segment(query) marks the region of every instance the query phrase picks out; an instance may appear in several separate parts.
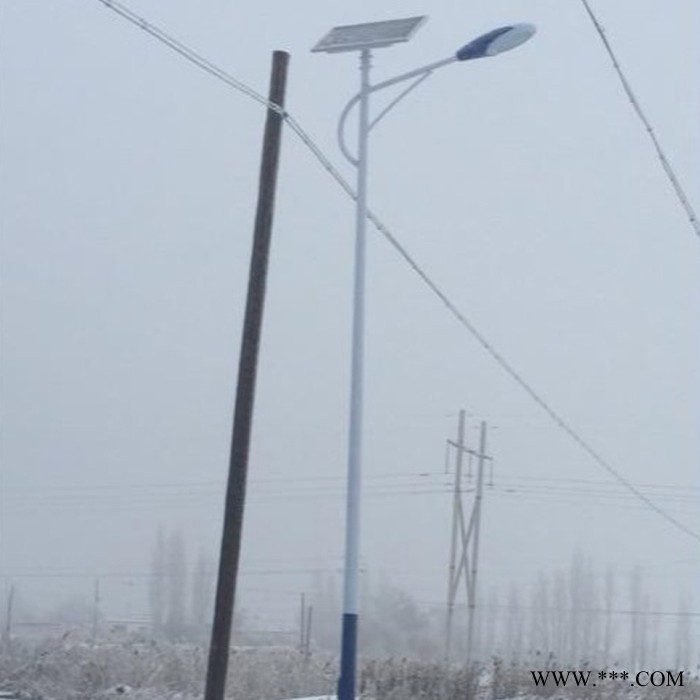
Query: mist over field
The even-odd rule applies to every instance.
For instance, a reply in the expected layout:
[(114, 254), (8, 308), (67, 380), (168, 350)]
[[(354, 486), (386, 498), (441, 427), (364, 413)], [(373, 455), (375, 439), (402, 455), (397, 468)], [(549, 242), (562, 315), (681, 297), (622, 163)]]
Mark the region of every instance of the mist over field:
[[(511, 52), (442, 66), (371, 129), (368, 202), (391, 236), (368, 225), (359, 586), (359, 690), (374, 700), (586, 696), (592, 686), (537, 686), (534, 671), (639, 672), (685, 672), (688, 686), (623, 687), (629, 697), (694, 697), (700, 660), (699, 615), (700, 293), (697, 224), (691, 210), (700, 192), (697, 77), (700, 6), (687, 0), (667, 6), (645, 0), (435, 3), (308, 2), (279, 4), (128, 0), (121, 15), (108, 0), (25, 0), (0, 4), (0, 697), (94, 700), (125, 694), (145, 700), (201, 697), (211, 632), (240, 349), (266, 109), (241, 84), (267, 95), (272, 51), (291, 54), (283, 135), (255, 400), (228, 693), (240, 700), (279, 700), (336, 692), (343, 594), (355, 204), (331, 174), (355, 183), (355, 167), (342, 158), (336, 141), (337, 119), (358, 88), (357, 55), (309, 51), (331, 27), (427, 14), (430, 18), (408, 42), (373, 51), (373, 84), (451, 55), (472, 39), (503, 25), (532, 23), (538, 32)], [(606, 677), (596, 684), (596, 696), (621, 697), (623, 686)], [(373, 118), (401, 92), (372, 93)], [(349, 149), (356, 149), (354, 111), (348, 120)], [(186, 47), (198, 52), (199, 66), (185, 59)]]

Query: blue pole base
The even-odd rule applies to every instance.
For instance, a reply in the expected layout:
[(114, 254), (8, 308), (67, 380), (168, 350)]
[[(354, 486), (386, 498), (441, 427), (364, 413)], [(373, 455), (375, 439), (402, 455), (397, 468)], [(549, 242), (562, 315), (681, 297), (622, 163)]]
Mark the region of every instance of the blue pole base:
[(343, 613), (342, 620), (341, 652), (340, 667), (340, 675), (338, 683), (338, 700), (355, 700), (356, 659), (357, 655), (357, 633), (358, 615), (350, 613)]

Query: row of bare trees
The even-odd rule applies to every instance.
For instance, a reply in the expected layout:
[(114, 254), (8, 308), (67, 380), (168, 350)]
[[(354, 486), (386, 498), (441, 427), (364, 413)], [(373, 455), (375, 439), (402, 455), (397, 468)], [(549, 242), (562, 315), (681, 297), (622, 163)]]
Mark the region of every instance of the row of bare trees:
[[(505, 594), (488, 585), (488, 578), (484, 576), (477, 607), (475, 648), (481, 661), (495, 657), (518, 664), (544, 658), (555, 664), (588, 664), (593, 667), (619, 666), (631, 669), (664, 663), (679, 669), (690, 668), (696, 651), (693, 647), (691, 601), (687, 593), (672, 602), (653, 591), (639, 567), (625, 574), (610, 567), (601, 572), (595, 568), (590, 558), (577, 551), (567, 570), (539, 576), (530, 586), (512, 584)], [(159, 531), (153, 551), (149, 593), (152, 632), (155, 637), (175, 641), (206, 641), (213, 608), (214, 574), (212, 562), (201, 553), (189, 571), (182, 533)], [(415, 601), (407, 592), (385, 582), (372, 586), (366, 578), (363, 587), (361, 636), (362, 650), (367, 657), (396, 655), (439, 660), (444, 654), (445, 606)], [(311, 601), (315, 609), (311, 645), (320, 650), (336, 651), (339, 637), (339, 598), (333, 579), (317, 580)], [(453, 660), (465, 657), (467, 607), (457, 605), (453, 620)], [(290, 626), (296, 613), (290, 610)]]
[[(585, 664), (599, 668), (617, 666), (632, 669), (662, 663), (678, 669), (689, 669), (697, 654), (692, 637), (691, 598), (686, 592), (671, 600), (654, 592), (639, 568), (623, 573), (610, 567), (600, 573), (588, 558), (578, 552), (573, 557), (568, 570), (540, 576), (529, 586), (512, 584), (504, 595), (489, 585), (486, 576), (480, 593), (476, 622), (476, 647), (481, 661), (496, 657), (512, 663), (529, 663), (539, 659), (555, 664)], [(403, 591), (385, 583), (373, 588), (365, 586), (360, 633), (364, 653), (371, 655), (397, 655), (439, 659), (444, 655), (445, 606), (419, 604)], [(317, 648), (333, 650), (337, 644), (338, 595), (330, 581), (317, 582), (314, 598), (316, 620), (314, 638)], [(453, 620), (453, 660), (465, 657), (467, 606), (457, 606)]]
[(686, 593), (671, 601), (652, 591), (639, 567), (624, 575), (609, 567), (602, 574), (596, 571), (589, 558), (577, 553), (573, 558), (569, 571), (540, 577), (524, 596), (516, 586), (511, 587), (506, 605), (499, 605), (497, 596), (493, 593), (478, 615), (482, 656), (497, 655), (514, 660), (540, 655), (550, 656), (560, 663), (587, 663), (600, 667), (611, 665), (639, 668), (655, 663), (671, 664), (677, 668), (689, 668), (693, 659), (691, 628), (690, 598)]
[(154, 637), (167, 639), (171, 641), (202, 641), (206, 636), (210, 626), (213, 607), (213, 564), (201, 551), (193, 568), (188, 572), (185, 542), (181, 531), (173, 531), (167, 534), (159, 530), (153, 550), (149, 583), (149, 602), (152, 632)]

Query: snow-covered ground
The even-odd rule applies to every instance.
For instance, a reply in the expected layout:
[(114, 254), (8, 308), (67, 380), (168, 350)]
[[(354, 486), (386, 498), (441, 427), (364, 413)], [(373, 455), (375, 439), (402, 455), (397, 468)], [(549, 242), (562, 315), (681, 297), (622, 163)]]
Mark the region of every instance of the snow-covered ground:
[[(201, 700), (206, 670), (206, 648), (190, 644), (140, 643), (128, 642), (101, 645), (73, 644), (55, 641), (31, 646), (16, 644), (0, 648), (0, 699), (17, 697), (26, 700)], [(388, 658), (360, 660), (357, 685), (363, 700), (539, 700), (545, 696), (565, 700), (683, 700), (700, 700), (700, 687), (694, 679), (688, 679), (683, 687), (635, 688), (615, 683), (599, 683), (597, 688), (534, 688), (530, 668), (495, 662), (478, 669), (477, 675), (463, 667), (436, 662)], [(304, 656), (294, 649), (258, 649), (234, 650), (230, 657), (227, 697), (237, 700), (336, 700), (337, 658), (320, 655)]]

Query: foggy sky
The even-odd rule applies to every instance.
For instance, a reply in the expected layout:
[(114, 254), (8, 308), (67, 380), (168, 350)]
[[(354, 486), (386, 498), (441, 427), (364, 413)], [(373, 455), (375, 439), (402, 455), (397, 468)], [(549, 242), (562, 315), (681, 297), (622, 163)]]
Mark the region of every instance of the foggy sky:
[[(143, 612), (150, 555), (158, 527), (184, 530), (192, 564), (200, 548), (213, 555), (218, 547), (264, 108), (199, 71), (94, 0), (26, 1), (0, 4), (0, 590), (13, 580), (27, 597), (49, 601), (102, 580), (110, 613)], [(371, 3), (130, 2), (130, 6), (261, 92), (266, 92), (272, 50), (291, 52), (287, 107), (348, 177), (354, 177), (334, 143), (337, 117), (359, 82), (356, 56), (311, 54), (309, 49), (333, 25), (424, 14), (431, 18), (409, 44), (375, 52), (375, 81), (441, 58), (483, 31), (519, 20), (537, 24), (536, 38), (509, 54), (439, 70), (377, 127), (371, 139), (370, 204), (412, 254), (522, 376), (631, 483), (678, 486), (684, 491), (648, 491), (673, 516), (700, 532), (696, 472), (700, 445), (700, 241), (695, 237), (580, 2)], [(444, 441), (455, 436), (457, 410), (469, 411), (473, 440), (479, 420), (489, 421), (495, 488), (486, 493), (481, 553), (484, 591), (567, 566), (578, 548), (603, 567), (641, 565), (669, 610), (698, 574), (697, 542), (624, 493), (483, 351), (377, 232), (371, 229), (368, 252), (363, 530), (362, 559), (366, 577), (399, 583), (420, 601), (444, 600), (451, 502), (444, 470)], [(281, 626), (293, 619), (296, 593), (310, 589), (316, 571), (335, 573), (341, 567), (351, 308), (353, 205), (290, 131), (285, 131), (257, 397), (240, 588), (244, 597)], [(597, 0), (593, 6), (693, 203), (698, 191), (698, 6), (689, 0), (663, 5), (645, 0)], [(582, 494), (554, 493), (555, 486), (580, 486)]]

